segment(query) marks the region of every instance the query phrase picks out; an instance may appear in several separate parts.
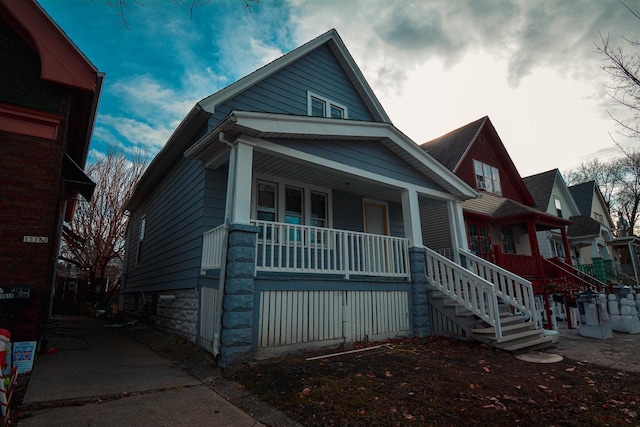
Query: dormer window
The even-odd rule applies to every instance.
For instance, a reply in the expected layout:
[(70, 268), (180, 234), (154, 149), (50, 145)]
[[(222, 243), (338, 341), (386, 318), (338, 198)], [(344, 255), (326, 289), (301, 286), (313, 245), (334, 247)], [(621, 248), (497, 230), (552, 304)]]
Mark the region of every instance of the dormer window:
[(494, 167), (476, 160), (474, 160), (474, 166), (477, 190), (478, 189), (484, 190), (498, 195), (502, 195), (500, 178), (498, 169)]
[(347, 119), (347, 108), (344, 106), (321, 96), (308, 92), (308, 116), (343, 119)]

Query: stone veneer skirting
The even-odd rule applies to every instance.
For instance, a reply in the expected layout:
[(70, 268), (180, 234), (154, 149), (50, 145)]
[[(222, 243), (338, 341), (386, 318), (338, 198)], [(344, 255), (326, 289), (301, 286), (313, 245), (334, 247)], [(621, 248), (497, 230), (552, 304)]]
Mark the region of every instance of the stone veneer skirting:
[(185, 338), (190, 341), (195, 343), (197, 339), (198, 305), (198, 293), (196, 289), (187, 289), (149, 293), (126, 293), (124, 308), (126, 313), (145, 318), (158, 327)]

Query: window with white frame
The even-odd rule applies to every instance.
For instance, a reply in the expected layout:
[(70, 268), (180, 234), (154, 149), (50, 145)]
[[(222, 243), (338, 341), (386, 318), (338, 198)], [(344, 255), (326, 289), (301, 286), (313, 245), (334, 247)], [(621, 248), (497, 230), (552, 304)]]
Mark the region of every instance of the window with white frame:
[(554, 204), (556, 211), (558, 217), (563, 218), (562, 210), (562, 206), (560, 198), (554, 197)]
[(499, 195), (502, 195), (501, 185), (499, 171), (497, 168), (481, 162), (477, 160), (474, 160), (474, 168), (477, 188)]
[(270, 177), (261, 177), (255, 180), (253, 199), (254, 213), (257, 220), (276, 222), (281, 222), (298, 225), (308, 225), (318, 227), (331, 227), (329, 214), (330, 210), (331, 194), (330, 190), (315, 186), (307, 186), (302, 184)]
[(322, 96), (308, 92), (308, 115), (315, 117), (322, 117), (344, 119), (348, 118), (348, 114), (347, 107)]

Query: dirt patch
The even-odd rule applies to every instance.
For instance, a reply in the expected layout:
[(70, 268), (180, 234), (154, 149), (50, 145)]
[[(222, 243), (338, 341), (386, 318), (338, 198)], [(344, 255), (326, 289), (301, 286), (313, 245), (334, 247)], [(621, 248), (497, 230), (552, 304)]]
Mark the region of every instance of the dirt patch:
[(614, 370), (567, 359), (553, 364), (537, 364), (516, 359), (513, 355), (479, 343), (438, 337), (387, 341), (386, 346), (370, 351), (314, 360), (305, 360), (319, 353), (289, 356), (244, 365), (224, 371), (226, 376), (237, 381), (260, 398), (304, 425), (313, 426), (428, 425), (561, 426), (640, 425), (640, 374)]

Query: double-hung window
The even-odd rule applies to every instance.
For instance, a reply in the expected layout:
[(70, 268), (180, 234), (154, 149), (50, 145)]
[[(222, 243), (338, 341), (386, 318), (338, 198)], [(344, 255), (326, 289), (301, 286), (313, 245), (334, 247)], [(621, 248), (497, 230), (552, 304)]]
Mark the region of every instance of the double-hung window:
[(499, 171), (497, 168), (481, 162), (477, 160), (474, 160), (474, 168), (477, 188), (499, 195), (502, 195), (501, 185)]
[(346, 119), (348, 115), (347, 107), (331, 100), (325, 97), (308, 92), (308, 116), (321, 117), (342, 119)]
[[(330, 190), (314, 186), (306, 186), (299, 183), (290, 182), (270, 177), (262, 177), (256, 180), (254, 187), (253, 202), (255, 219), (263, 221), (277, 222), (295, 225), (305, 225), (325, 228), (331, 226), (329, 214), (330, 210)], [(289, 235), (299, 240), (301, 232)], [(268, 234), (266, 238), (272, 238)]]

